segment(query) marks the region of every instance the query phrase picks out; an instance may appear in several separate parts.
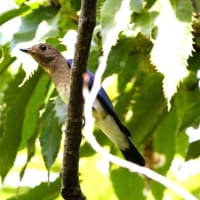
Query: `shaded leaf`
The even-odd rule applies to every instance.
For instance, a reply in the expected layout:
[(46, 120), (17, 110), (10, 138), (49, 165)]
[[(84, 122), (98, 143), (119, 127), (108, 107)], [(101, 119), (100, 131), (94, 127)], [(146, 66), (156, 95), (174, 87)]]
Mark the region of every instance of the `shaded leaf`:
[(30, 189), (29, 191), (24, 194), (20, 195), (17, 197), (8, 198), (7, 200), (18, 200), (16, 199), (25, 200), (33, 200), (37, 199), (42, 200), (55, 200), (55, 198), (59, 196), (61, 184), (60, 186), (60, 177), (53, 182), (48, 182), (42, 183), (34, 188), (35, 189)]
[(1, 124), (1, 128), (0, 128), (3, 132), (2, 136), (0, 140), (0, 174), (3, 180), (13, 164), (15, 159), (20, 142), (21, 138), (22, 129), (23, 121), (26, 109), (26, 107), (31, 97), (38, 79), (40, 75), (40, 73), (35, 73), (37, 74), (33, 77), (20, 88), (18, 86), (24, 78), (24, 74), (21, 70), (12, 82), (9, 83), (9, 86), (5, 93), (4, 103), (5, 105), (4, 110), (3, 110), (5, 118), (3, 122)]
[(176, 109), (172, 109), (169, 113), (165, 115), (160, 123), (156, 129), (154, 133), (154, 151), (157, 152), (163, 156), (164, 161), (164, 165), (159, 168), (159, 171), (163, 173), (165, 173), (168, 169), (174, 156), (175, 150), (175, 144), (178, 128), (178, 122), (177, 113)]
[(51, 165), (53, 164), (56, 158), (60, 145), (61, 139), (61, 135), (62, 131), (61, 130), (61, 126), (59, 123), (58, 119), (55, 114), (54, 107), (54, 103), (51, 101), (50, 101), (47, 106), (45, 111), (42, 117), (40, 141), (42, 150), (42, 154), (45, 162), (45, 164), (48, 170), (50, 170)]
[[(158, 158), (161, 162), (157, 165), (161, 165), (160, 166), (157, 171), (162, 174), (166, 174), (167, 170), (168, 171), (174, 156), (176, 149), (176, 138), (178, 131), (178, 122), (177, 113), (176, 109), (172, 108), (170, 112), (164, 116), (162, 120), (156, 129), (153, 136), (154, 150), (154, 151), (158, 153)], [(163, 198), (163, 194), (165, 187), (157, 182), (153, 182), (152, 185), (152, 191), (156, 199), (161, 199)]]
[(152, 37), (152, 32), (154, 28), (155, 24), (156, 17), (158, 16), (158, 12), (154, 11), (150, 12), (144, 11), (140, 13), (137, 13), (135, 14), (133, 19), (134, 21), (134, 27), (133, 27), (135, 31), (139, 31), (140, 32), (146, 36), (150, 38)]
[(179, 121), (179, 127), (180, 131), (184, 130), (188, 127), (193, 126), (198, 126), (198, 125), (200, 122), (200, 93), (198, 85), (198, 80), (195, 73), (191, 73), (184, 81), (180, 86), (180, 87), (179, 91), (175, 97), (175, 104), (177, 108), (177, 112)]
[(189, 148), (187, 152), (186, 159), (186, 160), (198, 158), (200, 155), (200, 150), (199, 152), (200, 146), (200, 141), (198, 140), (199, 141), (192, 142), (189, 146)]
[(121, 68), (125, 66), (128, 55), (131, 48), (130, 42), (130, 38), (121, 38), (117, 43), (111, 50), (108, 58), (106, 71), (104, 76), (108, 76), (114, 73), (121, 71)]
[[(133, 130), (133, 137), (136, 143), (143, 143), (142, 141), (146, 139), (148, 135), (152, 134), (155, 129), (159, 124), (163, 117), (166, 113), (166, 103), (163, 96), (161, 86), (162, 77), (158, 74), (149, 74), (149, 75), (142, 77), (138, 81), (135, 86), (134, 85), (135, 90), (133, 94), (133, 105), (132, 109), (133, 115), (131, 119), (130, 119), (128, 123), (128, 127), (130, 127), (130, 130)], [(149, 94), (149, 91), (151, 91), (151, 94)]]
[(189, 145), (189, 139), (185, 132), (182, 132), (178, 134), (176, 138), (176, 153), (182, 156), (182, 157), (186, 157), (187, 150)]
[(111, 178), (116, 194), (118, 197), (118, 199), (124, 199), (129, 200), (138, 199), (142, 200), (145, 199), (143, 192), (144, 183), (142, 179), (136, 174), (130, 173), (128, 170), (121, 168), (117, 169), (115, 169), (111, 171)]
[(30, 137), (29, 138), (27, 142), (27, 155), (26, 162), (22, 168), (20, 172), (20, 179), (21, 181), (23, 177), (26, 169), (28, 165), (31, 160), (31, 159), (35, 154), (36, 146), (36, 142), (38, 135), (40, 124), (39, 118), (36, 125), (36, 127), (34, 127), (34, 131)]

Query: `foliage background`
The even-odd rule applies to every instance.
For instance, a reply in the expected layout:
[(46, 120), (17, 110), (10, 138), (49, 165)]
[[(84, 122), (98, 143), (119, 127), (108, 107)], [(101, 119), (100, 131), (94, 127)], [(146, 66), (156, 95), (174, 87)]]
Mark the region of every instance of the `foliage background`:
[[(194, 1), (200, 6), (200, 1), (181, 0), (131, 0), (127, 1), (117, 0), (99, 0), (97, 8), (97, 25), (94, 33), (88, 65), (89, 69), (94, 72), (98, 64), (98, 59), (108, 43), (115, 44), (110, 51), (104, 78), (106, 88), (121, 119), (133, 133), (133, 141), (145, 156), (147, 162), (147, 166), (168, 177), (184, 187), (200, 199), (200, 172), (199, 168), (200, 138), (198, 127), (200, 119), (199, 62), (200, 58), (199, 51), (199, 18), (195, 16), (195, 12), (199, 12), (198, 6), (193, 7)], [(6, 1), (0, 0), (0, 126), (0, 174), (2, 181), (0, 195), (1, 199), (60, 199), (60, 170), (62, 159), (62, 130), (65, 120), (65, 107), (57, 95), (53, 85), (47, 76), (39, 69), (33, 74), (37, 65), (25, 55), (19, 52), (19, 48), (25, 48), (42, 41), (46, 41), (62, 51), (69, 50), (66, 54), (68, 58), (72, 57), (73, 42), (70, 36), (74, 36), (77, 28), (78, 14), (81, 2), (76, 0), (34, 0), (30, 1), (20, 0), (12, 0)], [(92, 150), (88, 144), (83, 140), (81, 148), (80, 171), (81, 186), (85, 195), (90, 199), (180, 199), (178, 196), (157, 183), (135, 174), (131, 174), (126, 170), (110, 164)], [(101, 134), (99, 130), (95, 130), (99, 142), (108, 150), (117, 155), (121, 156), (117, 148)], [(106, 39), (109, 34), (119, 37), (116, 43)], [(25, 83), (21, 84), (26, 79)]]

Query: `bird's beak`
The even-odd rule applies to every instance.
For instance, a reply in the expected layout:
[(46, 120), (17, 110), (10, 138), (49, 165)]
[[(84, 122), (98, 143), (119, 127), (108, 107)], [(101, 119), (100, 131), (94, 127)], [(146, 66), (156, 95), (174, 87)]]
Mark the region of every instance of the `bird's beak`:
[(21, 51), (26, 53), (30, 54), (31, 50), (31, 48), (26, 48), (28, 49), (20, 49)]

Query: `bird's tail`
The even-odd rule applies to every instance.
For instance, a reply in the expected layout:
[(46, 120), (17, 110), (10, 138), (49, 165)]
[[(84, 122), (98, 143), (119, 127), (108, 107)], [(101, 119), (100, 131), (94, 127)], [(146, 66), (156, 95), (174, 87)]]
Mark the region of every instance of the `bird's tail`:
[(127, 160), (135, 163), (139, 165), (143, 166), (145, 165), (145, 161), (143, 157), (134, 145), (129, 138), (128, 136), (127, 138), (129, 145), (129, 147), (125, 149), (121, 150), (122, 153)]

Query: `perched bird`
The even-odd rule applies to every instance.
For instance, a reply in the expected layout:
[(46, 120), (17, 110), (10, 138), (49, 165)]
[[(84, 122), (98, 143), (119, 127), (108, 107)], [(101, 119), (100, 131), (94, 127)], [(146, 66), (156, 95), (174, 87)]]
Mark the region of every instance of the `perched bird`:
[[(130, 161), (138, 164), (144, 167), (145, 163), (144, 159), (131, 141), (130, 138), (131, 135), (128, 129), (123, 125), (115, 112), (112, 104), (108, 96), (103, 88), (101, 87), (94, 102), (93, 107), (93, 115), (95, 119), (95, 123), (105, 134), (113, 143), (117, 145), (123, 154), (126, 159)], [(41, 43), (33, 46), (33, 47), (25, 49), (19, 49), (22, 51), (32, 56), (35, 60), (44, 70), (50, 77), (53, 81), (58, 92), (63, 101), (67, 104), (68, 102), (69, 93), (70, 71), (72, 64), (72, 60), (66, 60), (64, 56), (55, 48), (45, 43)], [(87, 71), (89, 79), (88, 84), (88, 88), (91, 89), (94, 80), (94, 76), (91, 72)]]

